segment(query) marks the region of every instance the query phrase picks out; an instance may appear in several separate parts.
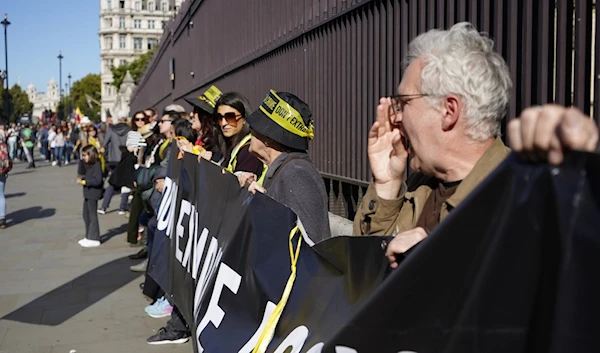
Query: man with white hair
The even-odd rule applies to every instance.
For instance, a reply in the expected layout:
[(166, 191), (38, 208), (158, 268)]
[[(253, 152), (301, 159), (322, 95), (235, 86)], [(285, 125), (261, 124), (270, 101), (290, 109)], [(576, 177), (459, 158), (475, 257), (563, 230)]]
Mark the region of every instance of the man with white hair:
[[(458, 23), (448, 30), (432, 30), (420, 35), (410, 43), (404, 73), (396, 96), (381, 99), (377, 111), (377, 118), (369, 133), (368, 152), (373, 180), (354, 219), (354, 234), (396, 235), (386, 251), (392, 267), (397, 266), (395, 255), (406, 251), (424, 238), (492, 171), (502, 162), (509, 152), (500, 139), (501, 124), (509, 103), (512, 86), (508, 69), (502, 57), (493, 50), (493, 41), (480, 33), (468, 23)], [(509, 126), (509, 137), (516, 151), (524, 153), (547, 154), (553, 164), (562, 162), (562, 149), (594, 150), (598, 140), (598, 129), (592, 121), (576, 110), (556, 106), (528, 109)], [(409, 153), (411, 157), (411, 169), (418, 172), (419, 185), (411, 185), (410, 191), (403, 181)], [(568, 125), (571, 134), (561, 134), (556, 131)]]

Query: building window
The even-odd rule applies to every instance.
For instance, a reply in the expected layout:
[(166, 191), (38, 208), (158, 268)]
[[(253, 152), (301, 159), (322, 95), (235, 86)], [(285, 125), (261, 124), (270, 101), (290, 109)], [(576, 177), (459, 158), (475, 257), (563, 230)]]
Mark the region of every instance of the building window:
[(155, 20), (148, 20), (148, 29), (155, 29)]
[(120, 0), (119, 4), (119, 8), (122, 9), (126, 8), (125, 7), (125, 2), (124, 0)]
[(121, 49), (125, 49), (126, 47), (126, 36), (124, 35), (120, 35), (119, 40), (119, 48)]
[(125, 17), (119, 17), (119, 28), (125, 28)]
[(106, 3), (106, 5), (107, 9), (111, 9), (112, 8), (112, 4), (111, 0), (107, 0)]
[(136, 20), (138, 19), (134, 20), (134, 28), (139, 29), (141, 28), (141, 20)]
[(150, 11), (154, 11), (155, 9), (155, 3), (153, 1), (149, 1), (151, 2), (148, 2), (148, 10)]
[(105, 37), (105, 49), (109, 49), (107, 50), (113, 49), (113, 38), (111, 37)]
[(162, 7), (162, 11), (168, 11), (168, 3), (166, 2), (162, 2), (161, 7)]
[(133, 45), (135, 50), (141, 50), (142, 48), (142, 38), (136, 37), (134, 37), (133, 40)]
[(136, 1), (135, 4), (135, 10), (140, 11), (142, 9), (141, 2), (142, 1)]
[(106, 18), (105, 21), (105, 27), (110, 28), (112, 28), (113, 24), (113, 19), (111, 18)]
[(158, 39), (154, 38), (148, 38), (148, 50), (150, 50), (157, 46), (158, 44)]

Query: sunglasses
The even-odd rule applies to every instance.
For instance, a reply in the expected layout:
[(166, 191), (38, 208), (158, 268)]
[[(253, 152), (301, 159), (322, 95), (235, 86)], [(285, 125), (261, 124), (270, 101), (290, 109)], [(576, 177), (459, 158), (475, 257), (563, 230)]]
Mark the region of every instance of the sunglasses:
[(224, 118), (228, 125), (232, 125), (230, 126), (235, 127), (237, 126), (237, 121), (241, 119), (242, 115), (241, 114), (237, 114), (233, 112), (229, 112), (224, 114), (216, 113), (215, 114), (216, 120), (219, 124)]
[(134, 118), (134, 121), (145, 121), (145, 118), (141, 117), (143, 118)]
[(168, 119), (162, 119), (157, 122), (160, 124), (164, 122), (171, 122), (174, 120)]

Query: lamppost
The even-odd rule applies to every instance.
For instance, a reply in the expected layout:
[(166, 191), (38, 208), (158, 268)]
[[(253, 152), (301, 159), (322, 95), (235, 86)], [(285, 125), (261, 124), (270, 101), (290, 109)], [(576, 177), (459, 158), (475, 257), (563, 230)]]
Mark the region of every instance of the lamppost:
[(8, 74), (8, 65), (7, 32), (7, 28), (11, 23), (7, 20), (7, 15), (5, 12), (3, 22), (0, 22), (4, 27), (4, 31), (5, 53), (5, 65), (4, 78), (6, 81), (6, 85), (4, 101), (3, 108), (4, 116), (7, 123), (11, 112), (10, 111), (9, 85)]
[[(62, 101), (62, 59), (64, 58), (62, 55), (61, 51), (59, 51), (59, 54), (57, 58), (59, 59), (59, 101)], [(63, 119), (64, 117), (60, 116), (59, 119)]]
[(68, 79), (68, 88), (67, 95), (68, 93), (67, 108), (67, 112), (69, 116), (69, 120), (70, 119), (72, 114), (71, 113), (70, 107), (71, 99), (70, 95), (71, 81), (72, 76), (71, 76), (70, 72), (67, 77)]

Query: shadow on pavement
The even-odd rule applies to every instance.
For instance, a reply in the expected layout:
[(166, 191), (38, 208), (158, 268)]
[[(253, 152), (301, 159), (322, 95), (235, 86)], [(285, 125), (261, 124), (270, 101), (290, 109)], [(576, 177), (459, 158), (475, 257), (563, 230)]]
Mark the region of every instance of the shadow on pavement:
[(51, 208), (43, 209), (42, 207), (38, 206), (28, 208), (19, 210), (11, 213), (6, 216), (7, 222), (9, 226), (13, 226), (33, 219), (41, 219), (51, 217), (55, 215), (57, 209)]
[(127, 223), (124, 224), (118, 227), (110, 229), (105, 234), (101, 235), (100, 240), (103, 243), (109, 240), (113, 237), (124, 233), (127, 231), (128, 225)]
[(5, 198), (10, 198), (21, 197), (26, 195), (26, 192), (17, 192), (19, 193), (5, 194)]
[(25, 170), (17, 172), (12, 172), (12, 170), (9, 174), (9, 176), (13, 176), (22, 174), (26, 174), (33, 173), (34, 170), (28, 169), (26, 170)]
[(1, 318), (3, 319), (25, 323), (55, 326), (61, 324), (127, 284), (143, 274), (129, 271), (132, 261), (125, 257), (110, 262), (88, 272), (61, 286)]

